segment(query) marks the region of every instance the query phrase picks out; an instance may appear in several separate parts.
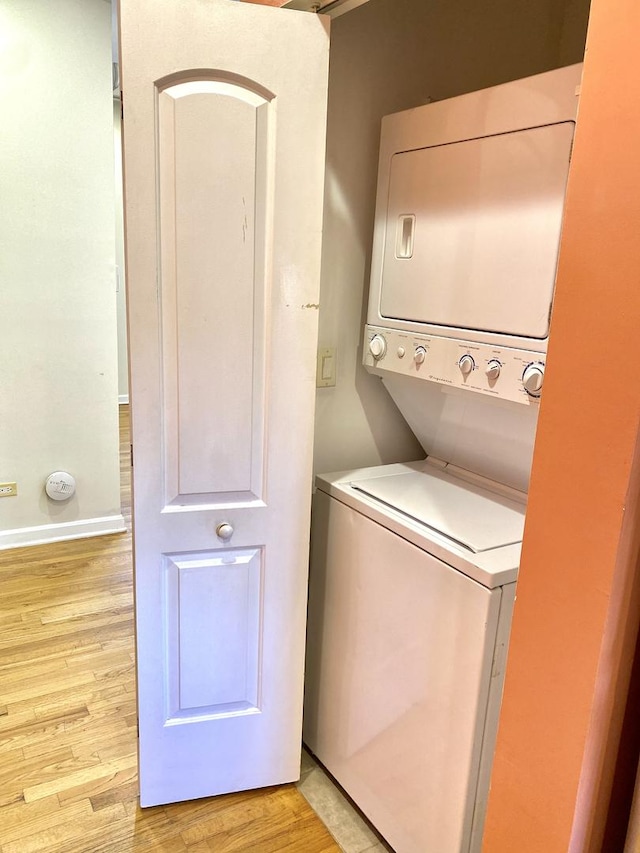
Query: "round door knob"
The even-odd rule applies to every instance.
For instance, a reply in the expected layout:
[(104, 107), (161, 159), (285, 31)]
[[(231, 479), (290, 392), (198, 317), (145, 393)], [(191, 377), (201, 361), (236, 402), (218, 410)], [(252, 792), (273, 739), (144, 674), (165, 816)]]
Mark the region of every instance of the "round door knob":
[(532, 396), (539, 396), (542, 388), (544, 375), (544, 364), (540, 363), (532, 363), (524, 371), (522, 378), (523, 385), (528, 394)]
[(385, 355), (387, 347), (385, 338), (381, 335), (376, 335), (369, 341), (369, 350), (374, 359), (378, 360)]
[(485, 373), (489, 381), (495, 381), (499, 377), (501, 370), (501, 363), (497, 360), (493, 359), (488, 362)]
[(419, 346), (415, 349), (414, 356), (414, 360), (416, 364), (421, 364), (425, 361), (426, 357), (426, 351), (425, 347)]
[(465, 377), (469, 375), (475, 367), (475, 363), (473, 358), (469, 355), (465, 355), (460, 358), (458, 365), (461, 372)]
[(226, 541), (230, 540), (234, 532), (234, 529), (232, 525), (228, 523), (222, 523), (217, 526), (216, 531), (217, 536), (222, 540)]

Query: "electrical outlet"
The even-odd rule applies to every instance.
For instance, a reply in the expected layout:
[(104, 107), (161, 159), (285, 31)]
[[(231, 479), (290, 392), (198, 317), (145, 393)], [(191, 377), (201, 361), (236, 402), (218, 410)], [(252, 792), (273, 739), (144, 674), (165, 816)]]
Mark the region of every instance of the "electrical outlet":
[(0, 483), (0, 497), (17, 496), (17, 483), (13, 482), (14, 483)]

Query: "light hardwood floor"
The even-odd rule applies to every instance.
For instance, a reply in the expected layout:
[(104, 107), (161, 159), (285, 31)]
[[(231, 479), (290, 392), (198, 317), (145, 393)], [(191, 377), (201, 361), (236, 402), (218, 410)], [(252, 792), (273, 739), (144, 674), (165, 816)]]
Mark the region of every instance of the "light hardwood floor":
[[(0, 552), (0, 853), (123, 853), (149, 851), (216, 853), (339, 853), (339, 847), (294, 785), (141, 810), (137, 804), (131, 539), (128, 533)], [(130, 520), (130, 489), (128, 413), (121, 407), (121, 460), (125, 517)]]

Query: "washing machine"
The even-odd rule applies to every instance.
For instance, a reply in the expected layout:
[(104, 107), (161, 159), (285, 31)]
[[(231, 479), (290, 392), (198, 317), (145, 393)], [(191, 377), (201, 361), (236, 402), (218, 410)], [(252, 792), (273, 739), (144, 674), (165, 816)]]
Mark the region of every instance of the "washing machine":
[(380, 378), (425, 450), (426, 459), (318, 476), (313, 508), (304, 730), (305, 743), (397, 853), (474, 853), (480, 851), (524, 526), (527, 490), (544, 369), (581, 68), (569, 67), (390, 116), (383, 119), (368, 316), (363, 338), (363, 365)]

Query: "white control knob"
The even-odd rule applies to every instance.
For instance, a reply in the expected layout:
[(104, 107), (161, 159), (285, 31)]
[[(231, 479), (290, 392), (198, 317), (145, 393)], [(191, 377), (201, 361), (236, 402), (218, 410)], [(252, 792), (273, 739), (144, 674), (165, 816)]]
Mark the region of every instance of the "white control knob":
[(228, 523), (222, 523), (217, 526), (216, 531), (217, 536), (224, 541), (229, 541), (234, 533), (234, 529), (232, 525)]
[(499, 377), (501, 370), (501, 364), (497, 359), (493, 359), (489, 361), (485, 370), (485, 373), (489, 381), (495, 381)]
[(400, 345), (397, 349), (397, 354), (398, 358), (403, 358), (405, 355), (406, 351), (404, 347)]
[(376, 334), (369, 342), (369, 350), (374, 359), (378, 360), (385, 355), (387, 347), (385, 338), (381, 335)]
[(524, 371), (522, 378), (522, 383), (527, 393), (533, 396), (539, 396), (543, 385), (544, 367), (543, 363), (538, 362), (529, 365)]
[(425, 361), (426, 357), (426, 350), (424, 346), (419, 346), (415, 349), (414, 356), (414, 360), (416, 364), (421, 364)]
[(471, 373), (475, 366), (474, 359), (468, 354), (461, 357), (458, 363), (459, 368), (462, 374), (466, 377)]

